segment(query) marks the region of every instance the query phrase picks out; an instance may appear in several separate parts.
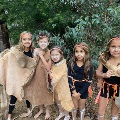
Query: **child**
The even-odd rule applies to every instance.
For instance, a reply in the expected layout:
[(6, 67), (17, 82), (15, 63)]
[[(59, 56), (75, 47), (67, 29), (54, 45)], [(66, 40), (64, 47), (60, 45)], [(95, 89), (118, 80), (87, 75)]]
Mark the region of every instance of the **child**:
[(53, 62), (50, 74), (50, 76), (52, 80), (53, 92), (54, 92), (53, 95), (55, 92), (55, 101), (57, 102), (59, 109), (59, 116), (54, 120), (59, 120), (63, 117), (65, 116), (64, 120), (69, 120), (70, 118), (69, 114), (68, 112), (72, 111), (73, 107), (74, 108), (70, 92), (68, 81), (67, 72), (67, 68), (66, 61), (63, 56), (63, 53), (60, 47), (56, 46), (54, 47), (50, 50), (51, 58), (52, 62)]
[(72, 119), (75, 120), (76, 120), (76, 114), (78, 108), (80, 112), (80, 120), (83, 120), (84, 118), (85, 107), (86, 99), (88, 96), (88, 88), (90, 85), (92, 80), (93, 72), (91, 64), (91, 61), (90, 56), (88, 50), (88, 45), (84, 42), (80, 42), (82, 43), (77, 43), (74, 47), (73, 51), (73, 55), (72, 60), (69, 67), (68, 71), (69, 79), (69, 83), (72, 96), (72, 98), (74, 105), (74, 110), (72, 112)]
[(117, 73), (116, 69), (114, 69), (118, 67), (117, 66), (120, 62), (120, 36), (116, 36), (111, 39), (110, 40), (108, 44), (107, 48), (104, 52), (100, 57), (100, 62), (98, 68), (96, 72), (96, 76), (98, 79), (102, 79), (103, 81), (100, 93), (99, 104), (98, 115), (98, 119), (100, 120), (104, 120), (104, 116), (107, 104), (108, 98), (113, 98), (112, 101), (112, 105), (111, 112), (112, 116), (111, 119), (114, 120), (118, 120), (118, 110), (119, 110), (117, 106), (115, 104), (115, 96), (117, 96), (119, 95), (119, 91), (120, 77)]
[(42, 105), (44, 105), (46, 108), (46, 112), (45, 119), (48, 119), (50, 116), (50, 110), (49, 106), (53, 104), (52, 94), (50, 93), (49, 92), (47, 86), (48, 88), (48, 73), (46, 72), (50, 71), (51, 63), (50, 56), (50, 52), (47, 47), (49, 44), (49, 37), (45, 31), (42, 31), (39, 35), (37, 42), (39, 46), (39, 48), (36, 48), (34, 51), (34, 57), (39, 58), (39, 61), (37, 65), (36, 71), (30, 83), (31, 84), (27, 84), (24, 90), (25, 90), (25, 99), (27, 99), (31, 102), (32, 106), (33, 109), (35, 106), (39, 106), (40, 111), (33, 117), (36, 119), (43, 113), (43, 111)]
[[(35, 59), (31, 58), (32, 57), (32, 53), (34, 48), (32, 38), (32, 34), (29, 32), (25, 31), (20, 34), (19, 46), (11, 47), (11, 49), (9, 51), (4, 54), (0, 60), (0, 65), (1, 76), (0, 80), (6, 80), (4, 82), (6, 89), (7, 94), (11, 96), (9, 106), (8, 116), (7, 120), (11, 120), (12, 116), (12, 113), (15, 107), (15, 104), (17, 100), (21, 101), (23, 97), (21, 93), (22, 93), (23, 86), (24, 86), (27, 81), (25, 80), (28, 80), (29, 82), (30, 77), (29, 79), (30, 74), (32, 76), (34, 72), (35, 68)], [(26, 101), (27, 107), (27, 112), (30, 113), (30, 103), (27, 99)], [(27, 62), (29, 61), (31, 64), (31, 65)], [(3, 81), (2, 82), (3, 85)]]

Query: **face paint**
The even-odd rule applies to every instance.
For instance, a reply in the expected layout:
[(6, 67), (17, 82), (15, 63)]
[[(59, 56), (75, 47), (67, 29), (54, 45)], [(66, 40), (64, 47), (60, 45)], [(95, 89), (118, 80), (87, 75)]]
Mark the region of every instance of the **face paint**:
[(53, 50), (51, 53), (51, 57), (52, 61), (57, 62), (61, 59), (61, 55), (57, 50)]
[(119, 59), (120, 55), (120, 40), (115, 40), (117, 39), (113, 40), (112, 39), (110, 46), (109, 47), (109, 51), (112, 57), (118, 57)]
[(85, 51), (80, 47), (76, 47), (75, 52), (75, 56), (77, 59), (78, 60), (83, 60), (85, 56)]
[(22, 43), (24, 47), (29, 48), (32, 43), (32, 38), (31, 34), (27, 33), (23, 35), (21, 39)]
[(39, 45), (41, 49), (45, 49), (48, 45), (46, 42), (40, 42)]

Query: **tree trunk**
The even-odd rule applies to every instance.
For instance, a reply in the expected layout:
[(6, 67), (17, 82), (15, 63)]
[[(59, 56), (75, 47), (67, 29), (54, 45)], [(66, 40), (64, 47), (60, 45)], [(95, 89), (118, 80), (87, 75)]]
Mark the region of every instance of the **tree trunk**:
[(7, 48), (10, 48), (9, 37), (8, 31), (7, 28), (4, 23), (0, 23), (0, 52)]

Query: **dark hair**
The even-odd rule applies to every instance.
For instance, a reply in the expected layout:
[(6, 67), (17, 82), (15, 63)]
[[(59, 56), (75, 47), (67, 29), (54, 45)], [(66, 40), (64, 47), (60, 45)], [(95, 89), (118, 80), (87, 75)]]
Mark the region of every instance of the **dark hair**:
[(81, 47), (85, 52), (84, 65), (84, 73), (87, 79), (90, 69), (91, 64), (92, 66), (91, 61), (90, 55), (88, 49), (88, 45), (84, 42), (80, 42), (82, 43), (76, 43), (73, 49), (73, 55), (70, 62), (70, 66), (73, 73), (74, 73), (74, 68), (73, 70), (74, 64), (75, 64), (77, 59), (76, 60), (75, 54), (75, 50), (77, 46)]
[(109, 41), (106, 47), (106, 50), (103, 52), (104, 58), (106, 61), (110, 59), (111, 53), (110, 55), (109, 48), (110, 46), (112, 41), (116, 39), (120, 39), (120, 35), (116, 35), (112, 37)]
[(37, 41), (38, 41), (44, 38), (48, 38), (48, 42), (49, 41), (50, 35), (47, 31), (41, 31), (38, 33), (38, 37)]

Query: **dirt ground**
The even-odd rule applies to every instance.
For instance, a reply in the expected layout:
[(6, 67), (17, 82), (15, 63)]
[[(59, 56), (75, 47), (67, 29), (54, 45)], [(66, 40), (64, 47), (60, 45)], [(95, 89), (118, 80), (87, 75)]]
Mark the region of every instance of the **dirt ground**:
[[(21, 102), (19, 102), (17, 101), (15, 109), (13, 112), (13, 118), (16, 118), (16, 119), (14, 120), (34, 120), (33, 116), (37, 113), (38, 109), (37, 107), (33, 110), (32, 117), (23, 118), (19, 118), (19, 116), (17, 119), (16, 117), (20, 115), (21, 114), (26, 112), (26, 106), (25, 101)], [(58, 109), (56, 105), (52, 105), (51, 108), (51, 116), (49, 120), (55, 120), (56, 116), (57, 118), (58, 113)], [(42, 116), (39, 116), (37, 120), (44, 120), (45, 112), (40, 115)], [(88, 117), (86, 117), (85, 120), (92, 120)], [(64, 120), (64, 116), (63, 118), (60, 120)], [(79, 118), (77, 119), (79, 120)], [(71, 118), (70, 120), (72, 120)], [(70, 115), (71, 117), (71, 114)]]
[[(92, 98), (88, 98), (88, 99), (86, 103), (85, 118), (84, 120), (97, 120), (97, 114), (98, 108), (98, 104), (95, 104), (95, 96), (96, 96), (98, 92), (96, 92), (96, 90), (97, 88), (93, 86), (93, 96)], [(34, 120), (34, 119), (33, 117), (29, 118), (17, 118), (16, 117), (23, 113), (25, 113), (27, 109), (26, 110), (26, 105), (25, 101), (19, 102), (17, 101), (15, 108), (15, 110), (13, 112), (13, 118), (15, 118), (17, 119), (14, 120)], [(55, 120), (55, 119), (58, 115), (58, 109), (56, 105), (52, 105), (51, 108), (51, 116), (49, 120)], [(111, 105), (110, 103), (112, 102), (109, 102), (107, 109), (106, 108), (105, 120), (110, 120), (110, 109), (111, 111), (110, 107)], [(44, 113), (42, 114), (41, 114), (40, 118), (39, 116), (37, 120), (44, 120), (45, 113)], [(38, 107), (34, 108), (33, 112), (33, 116), (38, 112), (38, 108), (36, 108)], [(60, 119), (63, 120), (64, 120), (64, 118)], [(2, 120), (2, 118), (0, 118), (0, 120)], [(76, 115), (79, 116), (79, 115), (80, 114)], [(76, 119), (79, 120), (79, 119), (80, 118)], [(71, 117), (71, 112), (70, 115)], [(1, 112), (1, 108), (0, 110)], [(70, 120), (72, 120), (71, 118)], [(120, 119), (120, 116), (119, 117)]]
[[(14, 118), (24, 112), (26, 112), (26, 108), (25, 101), (21, 102), (22, 103), (18, 102), (17, 101), (16, 107), (13, 113), (13, 116)], [(56, 105), (53, 105), (51, 108), (51, 116), (49, 120), (55, 120), (56, 116), (57, 118), (58, 113), (58, 109)], [(33, 110), (33, 114), (31, 115), (33, 115), (30, 119), (29, 117), (27, 118), (21, 118), (23, 119), (19, 118), (15, 119), (17, 120), (34, 120), (33, 116), (37, 113), (38, 109), (37, 107)], [(39, 116), (37, 120), (44, 120), (45, 112), (42, 114), (41, 114), (40, 118)], [(85, 120), (91, 120), (91, 119), (86, 117)], [(64, 120), (64, 116), (63, 118), (60, 120)], [(79, 120), (79, 118), (77, 119)], [(70, 120), (72, 120), (71, 118)]]

